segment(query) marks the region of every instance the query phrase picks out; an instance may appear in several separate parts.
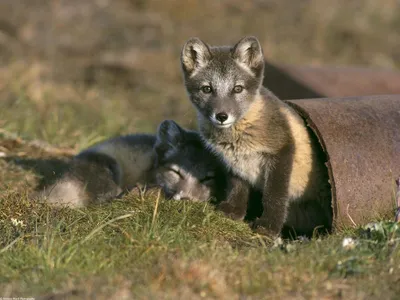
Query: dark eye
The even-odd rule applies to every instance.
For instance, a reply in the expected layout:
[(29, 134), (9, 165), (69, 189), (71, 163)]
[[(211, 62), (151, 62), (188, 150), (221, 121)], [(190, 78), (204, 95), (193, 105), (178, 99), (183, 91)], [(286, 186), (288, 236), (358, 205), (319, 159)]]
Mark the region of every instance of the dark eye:
[(179, 170), (174, 169), (172, 168), (168, 168), (169, 171), (174, 173), (180, 177), (180, 178), (184, 178), (183, 177)]
[(213, 176), (209, 175), (211, 176), (207, 176), (201, 179), (200, 182), (203, 183), (207, 182), (208, 181), (214, 180), (215, 176)]
[(211, 93), (212, 90), (210, 86), (202, 86), (201, 89), (203, 93), (207, 93), (205, 94)]
[(243, 91), (243, 87), (239, 85), (236, 85), (233, 90), (235, 93), (241, 93)]

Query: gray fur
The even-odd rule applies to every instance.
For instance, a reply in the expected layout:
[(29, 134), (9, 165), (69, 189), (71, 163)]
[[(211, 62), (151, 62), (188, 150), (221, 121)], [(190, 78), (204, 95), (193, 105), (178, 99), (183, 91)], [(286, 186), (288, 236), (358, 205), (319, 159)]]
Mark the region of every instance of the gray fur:
[(156, 173), (156, 178), (157, 184), (163, 188), (167, 197), (178, 200), (185, 199), (205, 201), (211, 198), (219, 201), (225, 192), (225, 188), (227, 177), (227, 170), (214, 154), (207, 150), (199, 134), (194, 131), (184, 130), (171, 120), (163, 122), (159, 127), (157, 141), (155, 144), (155, 150), (157, 154)]
[[(318, 145), (312, 138), (303, 121), (290, 107), (262, 86), (264, 63), (262, 49), (256, 37), (245, 37), (232, 47), (214, 47), (207, 45), (197, 38), (191, 39), (183, 47), (181, 59), (187, 92), (198, 113), (200, 132), (211, 150), (220, 156), (230, 170), (240, 178), (263, 193), (263, 212), (260, 218), (254, 223), (260, 232), (279, 233), (285, 225), (306, 231), (322, 225), (329, 229), (332, 221), (329, 184), (327, 178), (327, 171)], [(234, 208), (244, 208), (243, 197), (237, 198), (234, 193), (220, 206), (230, 217), (235, 210), (235, 218), (242, 218), (244, 212)], [(227, 120), (215, 118), (221, 112), (228, 116)], [(198, 56), (202, 59), (201, 63), (197, 63)], [(307, 206), (307, 211), (298, 211)], [(322, 218), (314, 218), (319, 214)]]
[(201, 201), (206, 201), (212, 198), (220, 199), (225, 192), (226, 180), (226, 169), (213, 154), (207, 151), (198, 133), (184, 129), (174, 122), (169, 120), (161, 122), (156, 135), (135, 134), (113, 138), (97, 144), (83, 151), (73, 158), (68, 171), (54, 184), (40, 193), (40, 197), (45, 197), (49, 203), (74, 207), (81, 207), (93, 203), (99, 203), (108, 201), (118, 196), (121, 192), (128, 191), (139, 184), (150, 186), (160, 186), (168, 198), (180, 200), (185, 199)]
[[(229, 124), (231, 125), (241, 118), (246, 112), (251, 104), (248, 100), (257, 95), (262, 82), (262, 74), (264, 65), (261, 47), (256, 39), (248, 37), (242, 40), (235, 48), (225, 47), (210, 47), (197, 38), (191, 39), (184, 46), (181, 59), (184, 72), (186, 87), (194, 106), (202, 113), (204, 117), (215, 125), (222, 128)], [(222, 124), (216, 120), (217, 113), (227, 113), (228, 119)], [(210, 86), (213, 93), (206, 94), (200, 89), (204, 86)], [(245, 87), (242, 93), (235, 93), (233, 88), (237, 85)], [(196, 62), (198, 57), (208, 57), (209, 61), (200, 63)], [(191, 53), (197, 49), (196, 55), (188, 56), (187, 53)], [(250, 62), (249, 66), (245, 65), (244, 62)], [(192, 65), (199, 66), (193, 69)], [(185, 49), (191, 47), (191, 51)], [(193, 63), (190, 59), (194, 59)], [(201, 52), (207, 52), (207, 54)]]

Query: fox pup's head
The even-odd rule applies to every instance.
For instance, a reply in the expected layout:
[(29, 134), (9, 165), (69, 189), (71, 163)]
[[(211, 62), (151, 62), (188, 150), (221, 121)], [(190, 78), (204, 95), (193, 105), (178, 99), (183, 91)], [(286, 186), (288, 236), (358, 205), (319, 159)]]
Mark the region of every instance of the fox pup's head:
[(166, 197), (178, 200), (184, 199), (202, 201), (207, 201), (213, 198), (218, 199), (226, 178), (224, 166), (214, 155), (205, 148), (199, 134), (197, 132), (185, 130), (173, 121), (167, 120), (160, 124), (157, 133), (157, 139), (155, 145), (156, 157), (156, 174), (157, 184), (162, 187)]
[(209, 120), (215, 127), (222, 128), (228, 128), (243, 117), (258, 94), (262, 84), (264, 67), (264, 59), (262, 49), (258, 40), (254, 37), (245, 37), (232, 47), (211, 47), (197, 38), (191, 38), (185, 44), (181, 53), (181, 60), (184, 76), (186, 88), (192, 102), (205, 119)]

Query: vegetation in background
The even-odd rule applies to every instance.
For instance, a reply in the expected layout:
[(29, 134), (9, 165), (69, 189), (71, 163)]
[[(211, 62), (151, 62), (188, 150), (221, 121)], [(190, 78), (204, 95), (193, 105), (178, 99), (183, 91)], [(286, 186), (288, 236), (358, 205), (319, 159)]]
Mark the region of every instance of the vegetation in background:
[[(155, 190), (144, 194), (135, 192), (112, 203), (78, 210), (56, 209), (31, 201), (29, 197), (35, 186), (53, 175), (53, 168), (65, 166), (71, 154), (103, 138), (129, 132), (153, 132), (162, 119), (174, 119), (184, 126), (195, 128), (196, 119), (183, 87), (179, 63), (179, 52), (184, 41), (191, 36), (198, 36), (210, 43), (230, 43), (247, 34), (255, 34), (262, 42), (267, 60), (272, 62), (313, 65), (328, 64), (400, 68), (400, 3), (395, 0), (339, 0), (265, 1), (213, 0), (170, 1), (114, 0), (90, 1), (74, 0), (25, 1), (1, 0), (0, 5), (0, 130), (0, 297), (40, 297), (44, 299), (134, 299), (331, 299), (335, 298), (362, 299), (370, 298), (395, 299), (400, 293), (400, 230), (398, 224), (388, 221), (348, 229), (328, 236), (292, 241), (270, 241), (253, 234), (245, 223), (229, 220), (206, 204), (166, 201)], [(58, 147), (71, 148), (70, 152), (45, 151), (41, 148), (21, 141), (39, 139)], [(23, 137), (19, 141), (9, 136), (8, 131)]]

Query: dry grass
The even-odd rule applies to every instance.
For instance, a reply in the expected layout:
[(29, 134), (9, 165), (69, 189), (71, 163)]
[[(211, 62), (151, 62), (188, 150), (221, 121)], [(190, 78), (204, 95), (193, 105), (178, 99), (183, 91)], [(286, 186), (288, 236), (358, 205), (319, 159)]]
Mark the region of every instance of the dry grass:
[(191, 36), (198, 36), (211, 43), (233, 43), (245, 34), (255, 34), (262, 42), (267, 60), (273, 62), (314, 65), (326, 64), (343, 65), (359, 65), (392, 68), (399, 68), (400, 34), (398, 28), (400, 24), (399, 2), (395, 0), (375, 1), (335, 1), (321, 0), (243, 1), (235, 0), (214, 2), (210, 0), (172, 1), (163, 2), (134, 0), (103, 1), (59, 0), (19, 2), (11, 0), (2, 0), (0, 6), (0, 125), (10, 130), (61, 145), (84, 147), (95, 139), (123, 132), (153, 131), (159, 122), (166, 118), (171, 118), (191, 128), (196, 126), (193, 110), (186, 97), (180, 72), (179, 53), (184, 41)]
[[(232, 43), (245, 34), (255, 34), (263, 44), (267, 60), (274, 62), (315, 65), (327, 64), (376, 66), (395, 69), (400, 67), (400, 2), (393, 0), (375, 1), (341, 0), (334, 2), (326, 0), (276, 1), (205, 0), (175, 1), (110, 0), (88, 1), (77, 0), (31, 1), (1, 0), (0, 8), (0, 128), (13, 132), (29, 140), (38, 139), (77, 151), (105, 137), (128, 132), (153, 132), (160, 121), (169, 118), (193, 129), (196, 125), (194, 112), (184, 92), (179, 64), (179, 52), (184, 41), (191, 36), (198, 36), (211, 43)], [(49, 299), (129, 299), (133, 298), (148, 299), (243, 299), (332, 299), (336, 298), (365, 299), (377, 298), (394, 299), (399, 295), (400, 268), (399, 231), (392, 223), (382, 223), (380, 229), (372, 234), (354, 229), (307, 242), (295, 242), (274, 247), (267, 245), (250, 231), (246, 224), (226, 219), (211, 207), (196, 203), (160, 201), (155, 214), (156, 193), (145, 198), (132, 194), (111, 204), (74, 211), (66, 209), (57, 210), (29, 201), (29, 194), (35, 186), (53, 175), (53, 170), (64, 165), (68, 158), (64, 155), (43, 151), (26, 143), (17, 143), (0, 132), (0, 167), (0, 297), (34, 296)], [(342, 248), (342, 239), (350, 235), (359, 242), (353, 250)]]

